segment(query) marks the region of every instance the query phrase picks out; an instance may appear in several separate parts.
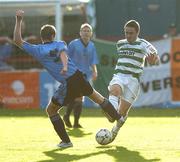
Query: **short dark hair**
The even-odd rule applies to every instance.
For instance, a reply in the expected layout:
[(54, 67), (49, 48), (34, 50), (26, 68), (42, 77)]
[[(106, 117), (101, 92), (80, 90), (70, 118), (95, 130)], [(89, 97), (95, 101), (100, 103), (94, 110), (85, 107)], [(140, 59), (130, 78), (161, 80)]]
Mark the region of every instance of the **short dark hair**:
[(42, 26), (40, 31), (40, 35), (43, 41), (44, 40), (52, 40), (52, 36), (54, 36), (55, 38), (56, 32), (56, 28), (52, 25), (47, 24)]
[(124, 29), (126, 27), (130, 27), (135, 28), (135, 29), (138, 33), (140, 30), (140, 26), (138, 22), (134, 20), (130, 20), (127, 22), (126, 23), (124, 26)]

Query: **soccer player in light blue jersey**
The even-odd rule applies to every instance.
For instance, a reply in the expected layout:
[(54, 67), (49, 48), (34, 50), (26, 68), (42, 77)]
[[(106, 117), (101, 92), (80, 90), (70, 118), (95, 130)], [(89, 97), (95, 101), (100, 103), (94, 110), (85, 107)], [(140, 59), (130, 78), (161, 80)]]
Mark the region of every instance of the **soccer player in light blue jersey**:
[(46, 109), (48, 115), (57, 134), (61, 140), (57, 147), (64, 148), (71, 147), (73, 146), (67, 133), (65, 129), (64, 123), (60, 116), (58, 112), (61, 107), (66, 105), (73, 101), (77, 97), (87, 96), (91, 99), (96, 103), (100, 105), (103, 111), (110, 122), (114, 122), (115, 120), (119, 120), (120, 116), (117, 112), (113, 107), (111, 103), (95, 90), (85, 78), (82, 72), (80, 72), (74, 64), (68, 57), (67, 52), (67, 48), (66, 44), (62, 41), (54, 41), (55, 36), (56, 34), (56, 30), (54, 26), (50, 25), (46, 25), (42, 26), (40, 32), (42, 43), (38, 45), (30, 44), (26, 42), (22, 39), (21, 30), (21, 25), (24, 14), (24, 11), (18, 10), (16, 13), (16, 21), (14, 31), (14, 40), (15, 44), (37, 59), (44, 67), (49, 73), (51, 75), (60, 83), (61, 83), (59, 87), (53, 96), (51, 100)]
[[(100, 63), (99, 62), (97, 56), (96, 49), (94, 44), (91, 40), (92, 35), (93, 33), (92, 28), (89, 24), (85, 23), (86, 24), (82, 24), (80, 28), (80, 38), (71, 41), (68, 46), (68, 54), (71, 59), (82, 73), (87, 77), (87, 79), (91, 84), (92, 82), (92, 81), (96, 80), (97, 76), (97, 69), (96, 64)], [(79, 124), (79, 120), (82, 110), (82, 102), (83, 98), (81, 97), (80, 97), (76, 99), (68, 105), (64, 116), (63, 117), (65, 123), (67, 127), (72, 127), (72, 125), (70, 121), (70, 114), (73, 109), (74, 112), (74, 123), (73, 127), (75, 128), (79, 128), (83, 127)]]

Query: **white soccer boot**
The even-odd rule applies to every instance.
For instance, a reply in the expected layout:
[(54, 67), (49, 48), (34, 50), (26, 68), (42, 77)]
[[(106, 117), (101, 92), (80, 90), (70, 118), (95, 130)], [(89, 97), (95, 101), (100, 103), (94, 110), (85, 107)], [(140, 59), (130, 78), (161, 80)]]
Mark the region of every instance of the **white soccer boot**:
[(66, 143), (64, 142), (60, 142), (57, 146), (57, 147), (62, 148), (74, 147), (72, 146), (74, 145), (70, 142)]

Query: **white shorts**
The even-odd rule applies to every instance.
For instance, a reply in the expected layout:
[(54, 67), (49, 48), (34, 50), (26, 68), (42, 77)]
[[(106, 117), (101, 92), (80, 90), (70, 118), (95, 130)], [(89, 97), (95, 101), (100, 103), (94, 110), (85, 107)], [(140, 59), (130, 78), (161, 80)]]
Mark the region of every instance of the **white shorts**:
[(115, 84), (117, 84), (121, 87), (122, 91), (122, 97), (121, 95), (122, 99), (123, 99), (132, 104), (137, 98), (139, 94), (140, 89), (140, 85), (138, 79), (134, 77), (131, 75), (127, 74), (117, 73), (118, 74), (114, 74), (112, 79), (109, 84), (108, 89), (110, 89), (110, 85), (111, 86)]

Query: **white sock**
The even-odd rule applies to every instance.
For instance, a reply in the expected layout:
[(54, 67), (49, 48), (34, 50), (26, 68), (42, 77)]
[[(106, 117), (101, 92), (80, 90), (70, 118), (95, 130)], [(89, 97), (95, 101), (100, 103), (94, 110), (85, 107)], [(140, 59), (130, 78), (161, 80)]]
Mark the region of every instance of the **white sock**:
[(122, 115), (121, 117), (117, 122), (115, 126), (113, 127), (113, 131), (114, 133), (118, 133), (118, 132), (125, 122), (127, 118), (124, 118)]
[(123, 117), (122, 115), (121, 118), (117, 121), (116, 126), (116, 127), (120, 129), (121, 126), (122, 128), (122, 126), (125, 122), (128, 116)]
[(119, 98), (115, 96), (110, 95), (109, 98), (110, 103), (113, 105), (116, 110), (117, 111), (118, 111), (119, 105)]

